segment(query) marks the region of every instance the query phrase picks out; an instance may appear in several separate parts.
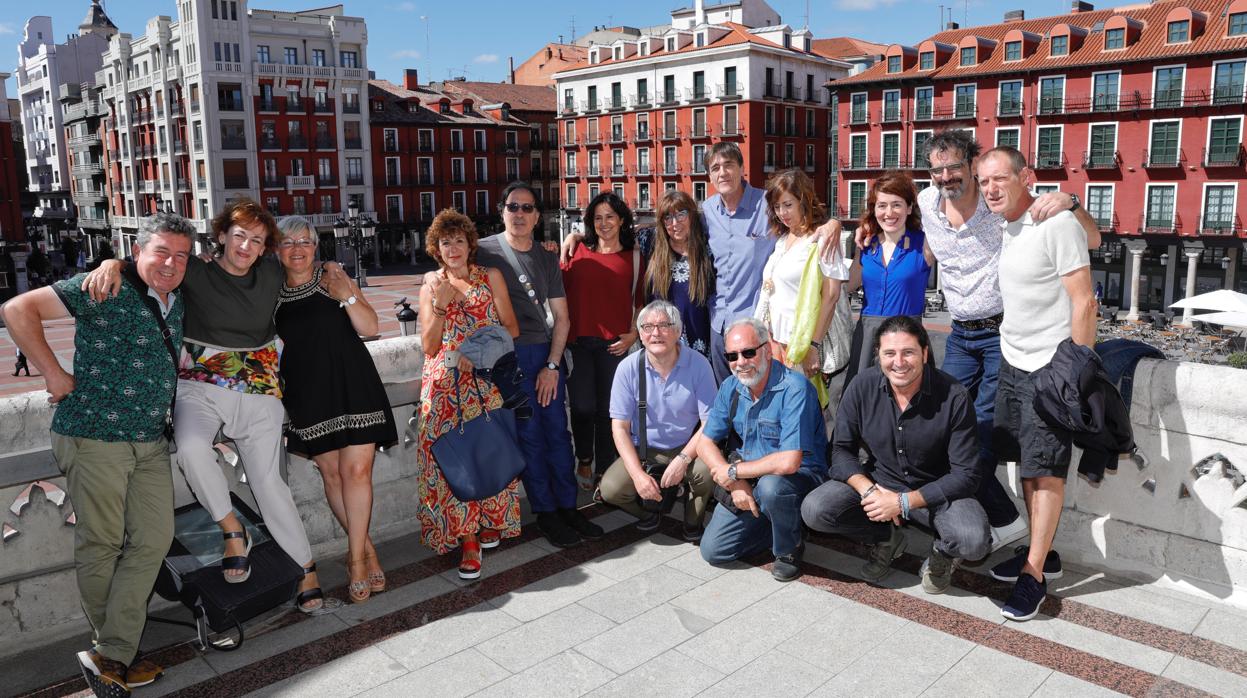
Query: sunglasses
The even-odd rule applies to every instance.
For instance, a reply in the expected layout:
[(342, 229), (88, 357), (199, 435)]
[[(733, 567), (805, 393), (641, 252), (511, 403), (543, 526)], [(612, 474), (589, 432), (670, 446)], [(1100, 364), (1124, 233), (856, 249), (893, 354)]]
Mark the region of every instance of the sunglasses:
[(729, 351), (724, 352), (724, 356), (727, 362), (731, 363), (736, 361), (740, 358), (749, 359), (753, 359), (761, 348), (767, 345), (765, 342), (752, 348), (740, 350), (739, 352)]
[(528, 203), (521, 204), (512, 202), (504, 205), (507, 211), (514, 213), (518, 212), (522, 210), (525, 213), (533, 213), (536, 209), (536, 205)]

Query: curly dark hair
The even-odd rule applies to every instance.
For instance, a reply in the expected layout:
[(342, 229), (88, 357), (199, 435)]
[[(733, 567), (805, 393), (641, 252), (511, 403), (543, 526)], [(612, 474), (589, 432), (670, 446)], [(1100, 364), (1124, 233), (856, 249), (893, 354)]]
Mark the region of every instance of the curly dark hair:
[[(804, 232), (811, 232), (827, 220), (826, 208), (819, 200), (812, 180), (801, 169), (794, 168), (780, 171), (767, 180), (765, 188), (770, 235), (778, 237), (786, 232), (792, 232), (799, 235)], [(802, 220), (808, 231), (789, 231), (775, 213), (775, 206), (784, 193), (790, 193), (799, 203)]]
[(620, 219), (619, 241), (624, 250), (631, 250), (635, 243), (634, 218), (631, 211), (620, 197), (612, 191), (606, 191), (600, 193), (591, 200), (586, 210), (586, 214), (584, 218), (584, 235), (583, 244), (593, 250), (597, 249), (599, 240), (594, 222), (594, 216), (598, 206), (604, 203), (608, 205)]
[(892, 170), (886, 172), (874, 181), (869, 190), (866, 205), (861, 216), (860, 225), (869, 237), (881, 234), (882, 230), (875, 217), (875, 205), (880, 193), (891, 194), (902, 198), (912, 209), (905, 220), (906, 231), (917, 231), (922, 229), (921, 213), (917, 203), (917, 197), (913, 181), (907, 173)]
[(442, 239), (457, 234), (461, 234), (466, 238), (468, 245), (468, 264), (474, 263), (477, 250), (479, 238), (474, 224), (470, 218), (453, 208), (447, 208), (440, 212), (435, 218), (426, 233), (426, 252), (442, 267), (443, 259), (440, 254), (439, 244)]

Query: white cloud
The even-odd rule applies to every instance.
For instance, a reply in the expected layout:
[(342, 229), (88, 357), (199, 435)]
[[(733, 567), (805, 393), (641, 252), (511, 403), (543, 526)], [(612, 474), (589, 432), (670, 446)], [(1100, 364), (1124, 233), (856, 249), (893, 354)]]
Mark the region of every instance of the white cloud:
[(401, 2), (394, 6), (393, 9), (403, 12), (414, 12), (417, 8), (415, 3), (410, 1), (404, 1), (406, 2)]
[(496, 54), (480, 54), (473, 59), (473, 63), (484, 64), (497, 63), (500, 57)]
[(4, 22), (0, 22), (0, 35), (15, 34), (16, 30), (14, 26), (10, 23)]
[(890, 6), (896, 4), (897, 0), (836, 0), (836, 5), (838, 9), (853, 11), (864, 11), (876, 9), (881, 6)]
[(392, 52), (390, 55), (391, 59), (418, 59), (422, 57), (421, 52), (413, 49), (404, 49)]

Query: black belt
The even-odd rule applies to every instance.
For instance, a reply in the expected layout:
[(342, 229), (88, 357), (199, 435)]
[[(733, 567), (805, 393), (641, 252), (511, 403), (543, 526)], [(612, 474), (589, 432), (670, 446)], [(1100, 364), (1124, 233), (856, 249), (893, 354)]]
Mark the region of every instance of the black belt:
[(987, 329), (998, 330), (1003, 320), (1003, 311), (993, 316), (979, 319), (962, 321), (957, 319), (952, 320), (953, 324), (961, 329), (974, 331)]

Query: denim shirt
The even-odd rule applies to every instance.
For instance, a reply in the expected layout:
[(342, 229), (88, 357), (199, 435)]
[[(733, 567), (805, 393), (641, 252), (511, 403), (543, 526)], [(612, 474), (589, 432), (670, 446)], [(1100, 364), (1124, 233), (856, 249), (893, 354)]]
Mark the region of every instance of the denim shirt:
[(755, 401), (750, 390), (734, 376), (729, 377), (720, 388), (703, 430), (703, 435), (717, 442), (729, 434), (728, 417), (733, 391), (739, 394), (734, 425), (743, 442), (740, 453), (745, 460), (756, 460), (779, 451), (802, 450), (800, 469), (821, 483), (828, 475), (826, 460), (827, 436), (815, 389), (807, 378), (772, 359), (768, 378), (760, 398)]
[(716, 332), (723, 332), (726, 325), (734, 319), (751, 315), (761, 286), (763, 269), (774, 248), (775, 240), (769, 235), (769, 221), (764, 190), (752, 187), (745, 181), (743, 194), (734, 213), (728, 212), (719, 193), (707, 198), (702, 205), (703, 219), (716, 273), (716, 289), (711, 301), (711, 328)]

